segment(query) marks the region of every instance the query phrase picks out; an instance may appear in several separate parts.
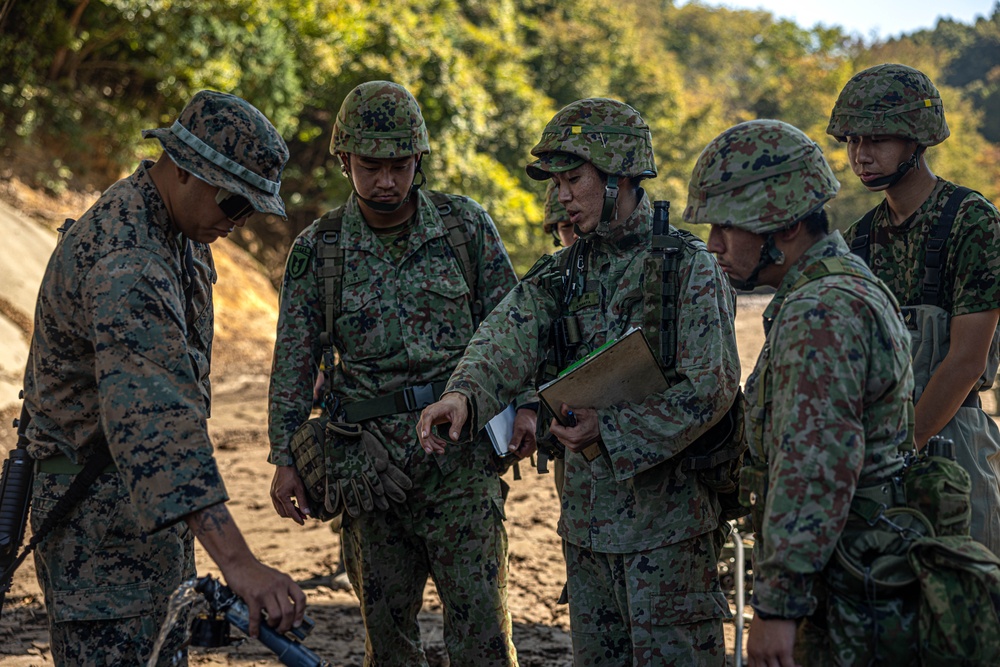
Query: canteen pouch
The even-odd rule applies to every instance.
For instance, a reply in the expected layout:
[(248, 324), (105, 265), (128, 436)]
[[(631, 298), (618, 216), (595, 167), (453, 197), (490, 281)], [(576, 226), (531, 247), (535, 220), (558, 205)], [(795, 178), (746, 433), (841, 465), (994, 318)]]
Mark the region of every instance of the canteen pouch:
[(971, 481), (967, 472), (956, 462), (947, 458), (936, 456), (923, 456), (904, 470), (903, 481), (907, 505), (923, 514), (930, 522), (936, 536), (969, 536), (971, 521), (971, 505), (970, 501)]

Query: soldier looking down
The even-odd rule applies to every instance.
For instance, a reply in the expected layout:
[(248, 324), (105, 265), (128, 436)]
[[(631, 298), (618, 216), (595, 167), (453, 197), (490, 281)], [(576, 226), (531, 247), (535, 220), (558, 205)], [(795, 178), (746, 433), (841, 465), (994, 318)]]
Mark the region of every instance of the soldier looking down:
[[(426, 666), (417, 619), (427, 578), (433, 575), (444, 606), (445, 643), (452, 665), (516, 665), (507, 600), (507, 539), (503, 524), (504, 504), (491, 444), (487, 438), (437, 457), (426, 456), (413, 434), (419, 409), (436, 399), (483, 315), (491, 310), (517, 281), (492, 220), (479, 204), (465, 197), (422, 190), (422, 159), (430, 150), (427, 129), (416, 100), (403, 86), (382, 80), (360, 84), (347, 95), (334, 123), (331, 145), (354, 189), (347, 202), (304, 229), (291, 249), (283, 281), (269, 398), (270, 462), (276, 466), (270, 495), (278, 514), (300, 523), (323, 508), (310, 507), (289, 447), (293, 437), (310, 413), (315, 370), (325, 358), (325, 408), (341, 430), (363, 426), (361, 439), (338, 437), (326, 429), (330, 479), (360, 498), (346, 497), (342, 535), (347, 572), (359, 600), (366, 629), (366, 665)], [(519, 413), (519, 456), (533, 452), (534, 411)], [(385, 471), (404, 473), (413, 487), (386, 494)]]
[[(144, 161), (132, 175), (112, 185), (64, 235), (52, 255), (41, 284), (25, 380), (30, 455), (38, 460), (32, 500), (31, 525), (36, 532), (77, 475), (97, 462), (99, 475), (70, 515), (40, 545), (35, 555), (38, 581), (44, 592), (55, 665), (139, 665), (148, 662), (172, 592), (195, 573), (193, 535), (219, 566), (229, 586), (248, 602), (251, 634), (257, 634), (261, 609), (266, 609), (270, 623), (282, 633), (303, 619), (305, 595), (289, 577), (255, 560), (224, 504), (228, 499), (207, 432), (210, 403), (209, 366), (213, 332), (212, 288), (216, 274), (209, 244), (244, 224), (253, 210), (284, 216), (284, 206), (278, 192), (288, 151), (278, 132), (256, 108), (232, 95), (203, 90), (195, 95), (171, 127), (142, 132), (161, 141), (164, 150), (157, 161)], [(186, 664), (184, 630), (177, 624), (160, 653), (160, 665)]]
[(832, 111), (827, 133), (846, 143), (851, 167), (867, 190), (886, 194), (882, 202), (849, 229), (845, 236), (852, 249), (868, 263), (874, 273), (887, 284), (901, 304), (911, 340), (916, 409), (915, 444), (921, 450), (932, 436), (940, 435), (954, 441), (957, 459), (972, 479), (972, 536), (1000, 556), (1000, 429), (982, 409), (979, 392), (993, 386), (1000, 361), (1000, 216), (995, 206), (979, 194), (934, 175), (926, 161), (927, 148), (941, 143), (950, 135), (940, 94), (928, 77), (918, 70), (899, 64), (881, 64), (858, 73), (845, 85)]
[[(637, 403), (621, 402), (607, 408), (562, 405), (560, 418), (548, 428), (567, 449), (558, 533), (564, 539), (574, 660), (575, 665), (724, 665), (726, 655), (721, 621), (730, 614), (717, 577), (719, 506), (716, 494), (694, 472), (683, 470), (687, 447), (727, 413), (737, 392), (740, 374), (733, 324), (733, 293), (714, 259), (701, 242), (672, 228), (666, 232), (678, 241), (676, 320), (676, 364), (661, 370), (673, 378), (668, 388)], [(563, 107), (546, 126), (526, 172), (537, 180), (553, 179), (579, 239), (573, 245), (541, 259), (479, 327), (440, 401), (425, 409), (418, 425), (421, 442), (428, 451), (445, 452), (447, 442), (433, 431), (436, 424), (445, 424), (453, 441), (467, 428), (474, 432), (524, 386), (529, 386), (557, 343), (552, 334), (570, 317), (578, 334), (574, 351), (557, 360), (560, 369), (635, 327), (642, 327), (662, 300), (647, 293), (662, 282), (658, 273), (645, 274), (652, 249), (652, 207), (640, 183), (656, 174), (649, 128), (635, 109), (619, 101), (591, 97)], [(447, 452), (460, 451), (466, 446), (451, 444)], [(561, 267), (577, 267), (568, 277)]]

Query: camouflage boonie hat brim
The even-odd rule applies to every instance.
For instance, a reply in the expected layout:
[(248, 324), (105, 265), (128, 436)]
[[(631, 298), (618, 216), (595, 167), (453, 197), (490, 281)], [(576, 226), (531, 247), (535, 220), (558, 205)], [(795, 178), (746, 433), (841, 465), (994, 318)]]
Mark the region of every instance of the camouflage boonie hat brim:
[(257, 211), (286, 217), (284, 204), (279, 195), (281, 174), (289, 156), (288, 148), (278, 132), (262, 113), (243, 99), (229, 94), (205, 90), (197, 93), (185, 107), (171, 127), (143, 130), (142, 137), (159, 139), (164, 150), (178, 166), (212, 185), (247, 198)]
[(418, 103), (411, 93), (401, 85), (387, 81), (373, 81), (358, 85), (345, 97), (334, 124), (330, 147), (331, 154), (346, 153), (374, 159), (393, 159), (430, 153), (428, 132)]
[[(607, 174), (636, 178), (655, 178), (657, 174), (649, 127), (634, 108), (622, 102), (605, 98), (588, 98), (571, 103), (558, 112), (547, 125), (538, 144), (530, 150), (536, 158), (544, 159), (550, 153), (570, 154), (592, 164), (599, 170)], [(550, 177), (550, 172), (545, 170), (541, 159), (526, 166), (527, 175), (536, 180), (543, 180)]]
[(778, 120), (756, 120), (739, 124), (725, 131), (708, 144), (697, 160), (689, 185), (689, 199), (683, 215), (684, 222), (738, 227), (759, 235), (785, 229), (820, 208), (837, 194), (840, 186), (817, 144), (795, 127)]
[(576, 168), (585, 163), (585, 160), (577, 156), (567, 153), (549, 153), (544, 155), (539, 159), (526, 166), (526, 170), (529, 176), (536, 180), (545, 180), (550, 178), (552, 173), (562, 173)]
[(843, 142), (847, 136), (870, 136), (881, 135), (902, 137), (913, 140), (924, 146), (932, 146), (943, 142), (950, 134), (945, 118), (942, 100), (938, 91), (928, 77), (918, 70), (904, 65), (887, 63), (864, 70), (853, 77), (842, 90), (832, 111), (827, 133)]

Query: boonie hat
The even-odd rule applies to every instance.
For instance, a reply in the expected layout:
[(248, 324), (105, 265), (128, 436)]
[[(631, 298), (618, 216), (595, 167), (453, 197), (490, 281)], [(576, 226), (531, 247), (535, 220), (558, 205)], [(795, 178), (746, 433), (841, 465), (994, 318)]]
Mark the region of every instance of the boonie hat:
[(251, 104), (236, 96), (214, 91), (204, 90), (197, 93), (184, 108), (175, 122), (168, 128), (149, 129), (142, 132), (143, 138), (157, 137), (165, 151), (177, 165), (210, 184), (232, 193), (246, 197), (257, 211), (285, 217), (285, 207), (279, 195), (281, 173), (289, 157), (289, 151), (283, 139), (267, 118)]

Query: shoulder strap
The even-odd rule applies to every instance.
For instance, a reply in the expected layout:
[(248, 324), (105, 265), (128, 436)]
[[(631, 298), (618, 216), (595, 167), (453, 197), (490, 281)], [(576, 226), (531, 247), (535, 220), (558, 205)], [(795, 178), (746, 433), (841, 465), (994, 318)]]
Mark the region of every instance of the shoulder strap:
[(858, 222), (856, 234), (850, 245), (851, 252), (860, 257), (865, 264), (870, 264), (870, 242), (872, 225), (878, 205), (868, 211)]
[(659, 295), (658, 302), (654, 303), (654, 311), (659, 313), (658, 323), (660, 359), (662, 368), (668, 380), (673, 381), (677, 376), (675, 367), (677, 338), (676, 322), (677, 314), (677, 301), (679, 297), (679, 284), (678, 273), (681, 256), (681, 250), (685, 242), (683, 237), (669, 226), (669, 201), (655, 201), (654, 205), (652, 245), (652, 255), (660, 268)]
[(343, 219), (343, 207), (339, 207), (323, 215), (318, 221), (318, 235), (316, 249), (318, 261), (317, 274), (320, 279), (325, 312), (324, 330), (321, 336), (321, 342), (324, 347), (332, 346), (334, 325), (341, 311), (341, 290), (344, 271), (344, 250), (340, 243), (340, 236)]
[(448, 242), (455, 253), (460, 264), (463, 275), (470, 292), (471, 305), (474, 324), (478, 326), (484, 316), (484, 306), (478, 291), (478, 271), (472, 260), (469, 248), (472, 238), (466, 222), (453, 205), (452, 197), (445, 193), (433, 191), (428, 191), (428, 195), (440, 214), (448, 234)]
[(925, 256), (921, 303), (925, 305), (939, 305), (941, 294), (941, 272), (945, 257), (946, 246), (958, 209), (966, 197), (973, 192), (970, 188), (958, 186), (948, 199), (939, 217), (932, 227), (927, 240)]

